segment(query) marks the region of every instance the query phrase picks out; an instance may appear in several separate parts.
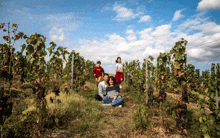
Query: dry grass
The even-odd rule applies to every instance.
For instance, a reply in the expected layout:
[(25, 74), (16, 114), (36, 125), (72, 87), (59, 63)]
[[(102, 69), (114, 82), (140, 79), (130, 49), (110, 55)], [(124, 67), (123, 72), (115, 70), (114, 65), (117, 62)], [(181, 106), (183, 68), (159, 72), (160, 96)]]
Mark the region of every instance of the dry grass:
[[(124, 90), (128, 87), (123, 81), (122, 84), (122, 89), (120, 93), (124, 98), (126, 102), (124, 107), (121, 108), (117, 107), (104, 107), (97, 101), (95, 99), (93, 95), (98, 93), (96, 84), (86, 82), (87, 89), (82, 90), (82, 93), (77, 94), (75, 91), (73, 94), (67, 95), (63, 92), (64, 87), (64, 83), (60, 85), (61, 91), (60, 96), (56, 97), (56, 99), (60, 99), (62, 103), (58, 104), (57, 102), (51, 103), (49, 99), (50, 97), (55, 98), (55, 96), (51, 89), (46, 96), (47, 102), (47, 108), (48, 114), (55, 116), (61, 120), (66, 118), (68, 113), (72, 119), (67, 122), (63, 122), (62, 126), (68, 126), (68, 130), (67, 128), (63, 130), (59, 128), (51, 129), (47, 129), (42, 137), (98, 137), (107, 137), (135, 138), (133, 137), (139, 138), (143, 137), (144, 138), (148, 137), (151, 138), (184, 138), (175, 130), (177, 130), (174, 125), (170, 126), (170, 124), (175, 124), (175, 120), (171, 117), (167, 117), (163, 114), (164, 123), (161, 126), (161, 116), (158, 114), (157, 109), (148, 109), (148, 113), (153, 113), (157, 114), (153, 117), (151, 115), (149, 120), (153, 122), (153, 129), (147, 128), (144, 130), (139, 130), (135, 129), (134, 121), (132, 117), (132, 112), (139, 106), (136, 99), (132, 97), (135, 97), (134, 91), (129, 94)], [(34, 110), (32, 105), (33, 99), (28, 97), (21, 101), (27, 103), (29, 108), (26, 110)], [(188, 110), (194, 110), (196, 114), (200, 114), (195, 103), (188, 103)], [(174, 101), (174, 97), (172, 97), (173, 94), (167, 92), (167, 98), (170, 102)], [(24, 92), (31, 91), (31, 89), (23, 90), (19, 90)], [(174, 94), (176, 98), (180, 98), (180, 95)], [(115, 76), (115, 74), (108, 74), (111, 76)], [(91, 94), (91, 99), (87, 98)], [(86, 125), (86, 129), (84, 131), (84, 125)], [(158, 93), (156, 92), (153, 94), (158, 95)], [(18, 89), (12, 88), (18, 90)]]

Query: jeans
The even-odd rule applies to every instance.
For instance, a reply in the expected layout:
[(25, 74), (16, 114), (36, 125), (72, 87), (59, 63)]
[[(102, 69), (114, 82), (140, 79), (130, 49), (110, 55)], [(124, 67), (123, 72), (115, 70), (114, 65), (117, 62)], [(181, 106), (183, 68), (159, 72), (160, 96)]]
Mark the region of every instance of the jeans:
[(113, 106), (121, 105), (124, 101), (125, 100), (121, 97), (122, 98), (118, 98), (113, 102), (111, 101), (115, 98), (109, 98), (106, 96), (104, 96), (101, 102), (104, 103), (111, 104)]

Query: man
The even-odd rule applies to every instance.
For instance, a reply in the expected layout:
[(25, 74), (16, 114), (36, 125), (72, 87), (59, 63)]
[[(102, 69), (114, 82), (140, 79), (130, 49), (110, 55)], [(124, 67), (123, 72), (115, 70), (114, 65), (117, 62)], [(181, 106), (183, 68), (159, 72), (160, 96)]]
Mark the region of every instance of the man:
[(95, 95), (95, 98), (99, 101), (101, 101), (104, 96), (106, 96), (106, 89), (108, 85), (109, 76), (106, 72), (103, 76), (104, 81), (100, 82), (98, 85), (98, 94)]

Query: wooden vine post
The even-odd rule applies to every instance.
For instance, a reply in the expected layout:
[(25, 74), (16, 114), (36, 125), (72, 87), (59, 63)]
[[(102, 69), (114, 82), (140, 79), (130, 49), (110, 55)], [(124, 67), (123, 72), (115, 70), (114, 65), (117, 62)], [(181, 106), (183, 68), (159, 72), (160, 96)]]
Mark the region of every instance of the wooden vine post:
[[(125, 73), (124, 82), (128, 81), (127, 80), (127, 73)], [(126, 59), (125, 62), (126, 64)], [(104, 76), (103, 75), (103, 77), (104, 77)]]
[(71, 73), (72, 71), (71, 76), (71, 93), (72, 95), (73, 87), (73, 75), (74, 61), (74, 54), (72, 54), (72, 60)]
[[(148, 77), (147, 70), (148, 59), (146, 59), (146, 91), (148, 87), (147, 86), (147, 81)], [(148, 94), (146, 94), (146, 104), (148, 104)]]
[[(216, 105), (218, 109), (218, 95), (217, 86), (216, 88)], [(216, 66), (215, 64), (215, 78), (217, 81), (217, 76), (216, 78), (217, 75), (216, 70)]]

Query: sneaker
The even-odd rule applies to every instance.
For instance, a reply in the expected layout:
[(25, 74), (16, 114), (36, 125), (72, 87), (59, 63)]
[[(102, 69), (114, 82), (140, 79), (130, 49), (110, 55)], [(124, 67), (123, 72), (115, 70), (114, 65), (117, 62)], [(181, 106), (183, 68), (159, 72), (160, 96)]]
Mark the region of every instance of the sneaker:
[(119, 86), (120, 90), (122, 87), (121, 83)]
[(121, 108), (123, 106), (121, 105), (117, 106)]

